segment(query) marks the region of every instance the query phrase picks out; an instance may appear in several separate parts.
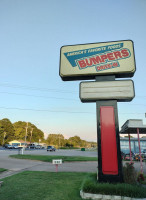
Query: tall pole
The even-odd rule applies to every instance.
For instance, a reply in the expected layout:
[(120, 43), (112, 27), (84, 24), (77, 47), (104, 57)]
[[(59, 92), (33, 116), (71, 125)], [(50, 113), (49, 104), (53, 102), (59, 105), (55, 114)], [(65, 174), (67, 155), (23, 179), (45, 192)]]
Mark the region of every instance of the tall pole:
[(139, 147), (139, 153), (140, 159), (141, 171), (142, 175), (143, 173), (143, 169), (142, 158), (141, 154), (140, 141), (139, 132), (139, 128), (137, 128), (138, 141)]
[(26, 143), (27, 133), (28, 127), (28, 123), (27, 121), (27, 126), (25, 127), (26, 131), (25, 138), (25, 145), (26, 147)]
[(6, 136), (6, 132), (4, 132), (3, 140), (2, 147), (4, 145), (4, 141)]
[(130, 163), (132, 163), (132, 159), (131, 148), (131, 143), (130, 134), (128, 134), (129, 139), (129, 143), (130, 155)]
[(31, 145), (32, 136), (33, 128), (32, 127), (30, 132), (31, 134), (30, 139), (30, 143)]
[(60, 149), (60, 133), (59, 136), (59, 148), (57, 149)]

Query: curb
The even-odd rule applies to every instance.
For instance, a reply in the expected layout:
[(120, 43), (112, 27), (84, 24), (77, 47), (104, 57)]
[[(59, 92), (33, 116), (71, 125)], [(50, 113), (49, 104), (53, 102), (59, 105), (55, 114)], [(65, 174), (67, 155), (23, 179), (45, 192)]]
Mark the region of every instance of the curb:
[(126, 197), (120, 196), (108, 195), (96, 194), (86, 193), (81, 190), (80, 193), (81, 198), (84, 199), (100, 200), (146, 200), (146, 198), (136, 198)]

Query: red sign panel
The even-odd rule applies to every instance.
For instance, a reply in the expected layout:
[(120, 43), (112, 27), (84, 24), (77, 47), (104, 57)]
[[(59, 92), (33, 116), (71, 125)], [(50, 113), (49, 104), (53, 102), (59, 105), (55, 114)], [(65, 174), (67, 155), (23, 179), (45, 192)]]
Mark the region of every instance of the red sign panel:
[(103, 174), (114, 175), (118, 175), (118, 162), (117, 153), (116, 134), (115, 125), (114, 108), (111, 106), (101, 106), (100, 109), (100, 113), (101, 137), (101, 146), (102, 164), (102, 172)]

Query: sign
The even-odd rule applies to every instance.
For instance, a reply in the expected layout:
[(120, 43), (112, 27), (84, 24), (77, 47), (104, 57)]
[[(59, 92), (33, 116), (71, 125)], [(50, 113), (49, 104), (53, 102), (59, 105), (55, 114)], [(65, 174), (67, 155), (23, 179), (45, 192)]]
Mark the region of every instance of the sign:
[(96, 75), (97, 76), (108, 75), (114, 75), (117, 77), (131, 77), (133, 76), (136, 69), (135, 64), (134, 52), (133, 43), (131, 40), (127, 40), (123, 41), (120, 41), (101, 43), (88, 44), (67, 46), (62, 46), (60, 54), (61, 54), (60, 59), (60, 75), (63, 80), (73, 80), (94, 79)]
[(62, 164), (62, 159), (58, 159), (56, 160), (52, 160), (52, 163), (58, 165), (58, 164)]
[(82, 102), (95, 102), (98, 100), (109, 100), (126, 101), (130, 101), (134, 98), (135, 94), (134, 89), (134, 84), (132, 80), (123, 80), (121, 81), (110, 81), (92, 82), (81, 82), (80, 85), (80, 98)]

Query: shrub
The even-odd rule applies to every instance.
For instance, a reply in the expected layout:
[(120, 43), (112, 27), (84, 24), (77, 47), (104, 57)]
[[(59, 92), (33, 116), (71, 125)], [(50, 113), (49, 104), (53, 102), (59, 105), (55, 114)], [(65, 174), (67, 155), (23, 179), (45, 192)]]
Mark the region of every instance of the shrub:
[(145, 180), (144, 175), (143, 173), (139, 173), (137, 177), (137, 181), (140, 183), (141, 183)]
[(125, 183), (134, 184), (136, 183), (137, 179), (137, 174), (135, 169), (133, 165), (135, 164), (133, 163), (126, 163), (124, 167), (123, 166), (123, 171), (124, 181)]
[(98, 194), (109, 195), (113, 195), (129, 197), (136, 198), (146, 198), (146, 192), (145, 188), (144, 188), (140, 186), (131, 184), (123, 183), (118, 183), (114, 184), (108, 183), (99, 183), (96, 178), (96, 174), (92, 174), (85, 178), (85, 180), (83, 181), (81, 189), (85, 192), (88, 193)]

